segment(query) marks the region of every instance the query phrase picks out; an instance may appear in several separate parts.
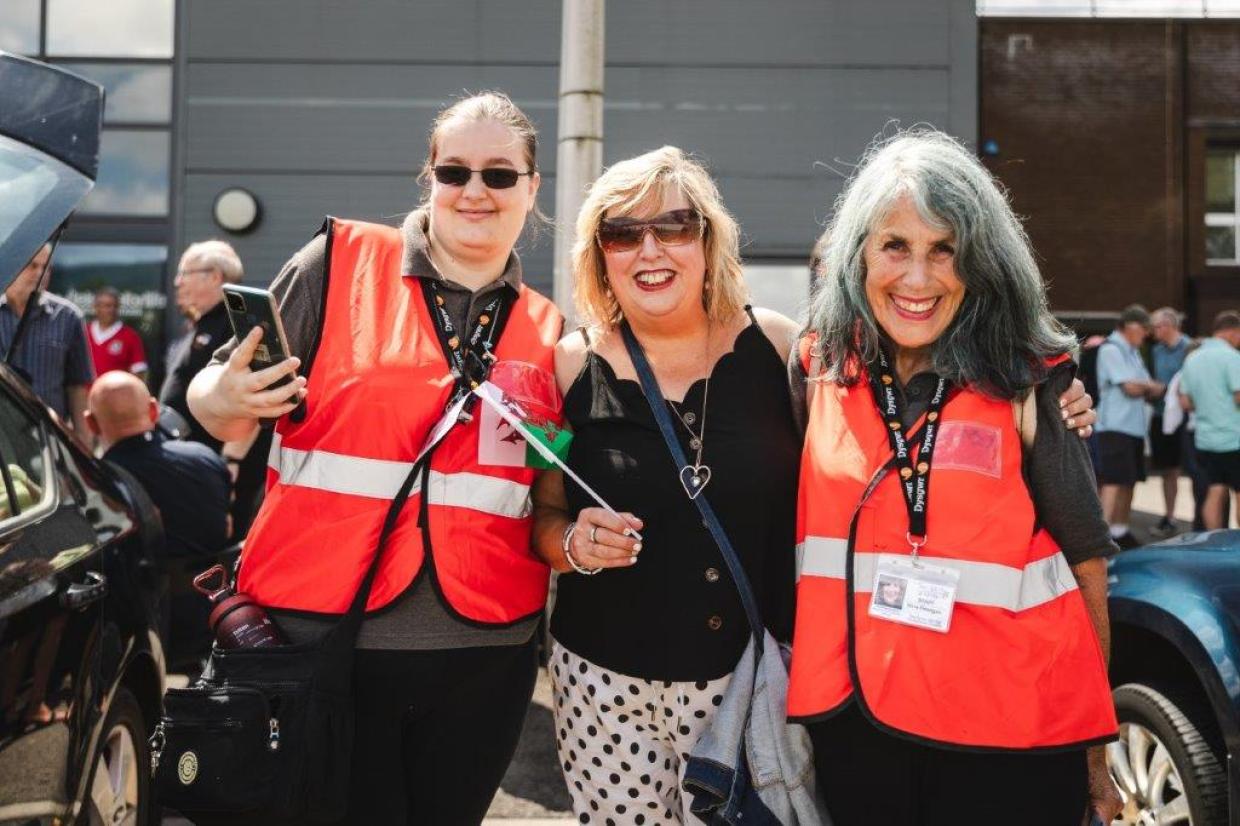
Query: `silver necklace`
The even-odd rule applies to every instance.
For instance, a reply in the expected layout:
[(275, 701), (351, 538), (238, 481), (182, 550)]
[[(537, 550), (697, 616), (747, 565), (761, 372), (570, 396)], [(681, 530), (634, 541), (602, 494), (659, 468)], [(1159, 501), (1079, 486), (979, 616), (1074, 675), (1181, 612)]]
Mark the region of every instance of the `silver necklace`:
[[(700, 418), (700, 428), (696, 433), (692, 426), (699, 417), (691, 411), (683, 414), (675, 402), (671, 402), (672, 409), (690, 436), (690, 448), (696, 452), (693, 464), (687, 464), (678, 471), (680, 481), (690, 499), (695, 499), (711, 480), (711, 468), (702, 462), (710, 381), (711, 374), (708, 370), (704, 387), (703, 401)], [(709, 353), (710, 331), (708, 326), (704, 356), (704, 362), (709, 367)]]

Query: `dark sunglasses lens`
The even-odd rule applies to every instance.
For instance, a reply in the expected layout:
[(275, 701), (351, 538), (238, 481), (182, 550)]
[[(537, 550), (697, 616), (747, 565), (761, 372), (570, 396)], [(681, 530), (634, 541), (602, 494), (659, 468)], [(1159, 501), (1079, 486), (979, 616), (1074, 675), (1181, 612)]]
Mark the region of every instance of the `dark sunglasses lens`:
[(516, 170), (504, 168), (489, 168), (482, 170), (481, 174), (483, 182), (488, 188), (495, 189), (506, 189), (515, 186), (519, 179), (520, 175)]
[(660, 243), (664, 245), (682, 245), (696, 240), (699, 235), (699, 225), (695, 223), (661, 223), (650, 225)]
[(618, 252), (634, 249), (640, 246), (646, 225), (617, 225), (603, 223), (599, 228), (597, 236), (600, 247), (607, 252)]
[(433, 167), (433, 173), (436, 181), (442, 185), (449, 186), (464, 186), (468, 181), (471, 175), (470, 169), (463, 166), (447, 165)]

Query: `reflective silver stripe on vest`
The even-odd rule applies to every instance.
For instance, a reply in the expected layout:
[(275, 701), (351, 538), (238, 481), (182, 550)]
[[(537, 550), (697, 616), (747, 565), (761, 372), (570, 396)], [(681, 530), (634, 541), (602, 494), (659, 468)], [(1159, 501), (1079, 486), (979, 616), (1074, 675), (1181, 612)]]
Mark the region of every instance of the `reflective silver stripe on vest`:
[[(344, 494), (383, 499), (393, 499), (413, 467), (412, 463), (356, 457), (319, 450), (304, 451), (282, 446), (279, 434), (274, 435), (268, 463), (277, 474), (282, 485), (310, 488)], [(466, 508), (485, 513), (514, 518), (526, 518), (532, 511), (529, 486), (509, 480), (470, 472), (446, 474), (432, 470), (429, 476), (429, 504)], [(420, 489), (419, 479), (411, 491), (416, 494)]]
[[(1060, 552), (1018, 568), (991, 563), (927, 557), (927, 562), (961, 571), (961, 576), (956, 598), (958, 603), (1001, 608), (1013, 611), (1026, 610), (1053, 600), (1077, 588), (1077, 583), (1069, 565)], [(797, 546), (797, 577), (814, 576), (844, 580), (847, 545), (847, 539), (824, 537), (809, 537)], [(879, 553), (857, 553), (855, 557), (854, 591), (868, 594), (872, 589)]]

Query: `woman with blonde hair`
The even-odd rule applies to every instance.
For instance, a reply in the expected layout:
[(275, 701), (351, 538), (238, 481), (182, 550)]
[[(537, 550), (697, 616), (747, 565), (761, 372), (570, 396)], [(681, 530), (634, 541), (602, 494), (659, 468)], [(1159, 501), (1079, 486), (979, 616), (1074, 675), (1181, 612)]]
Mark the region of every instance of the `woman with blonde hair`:
[[(235, 342), (195, 379), (190, 392), (191, 410), (216, 437), (232, 441), (252, 433), (261, 419), (276, 418), (269, 489), (243, 551), (237, 587), (265, 606), (294, 644), (320, 638), (348, 608), (381, 544), (383, 548), (358, 635), (353, 674), (357, 729), (353, 754), (341, 753), (341, 770), (352, 770), (348, 823), (476, 824), (482, 820), (515, 749), (536, 675), (535, 628), (545, 603), (549, 571), (530, 551), (532, 469), (484, 460), (498, 433), (481, 427), (482, 415), (462, 416), (424, 462), (414, 462), (433, 427), (494, 363), (544, 373), (552, 389), (553, 347), (563, 320), (552, 303), (525, 286), (515, 245), (537, 205), (536, 133), (530, 119), (502, 93), (484, 93), (461, 100), (440, 113), (432, 128), (423, 172), (428, 196), (397, 228), (331, 218), (273, 282), (294, 358), (255, 373), (248, 369), (259, 338)], [(384, 516), (412, 482), (412, 491), (388, 528)]]
[[(800, 444), (791, 412), (785, 365), (797, 327), (778, 313), (749, 307), (739, 258), (738, 229), (705, 168), (677, 148), (665, 147), (612, 166), (593, 184), (578, 219), (574, 256), (577, 306), (586, 326), (567, 335), (556, 348), (556, 372), (574, 437), (568, 462), (623, 514), (596, 508), (581, 489), (550, 472), (536, 501), (536, 548), (562, 575), (550, 627), (555, 640), (550, 659), (559, 752), (575, 810), (583, 822), (652, 824), (691, 821), (679, 787), (686, 755), (707, 726), (750, 635), (745, 613), (721, 555), (690, 497), (700, 490), (719, 514), (759, 598), (763, 618), (778, 639), (788, 639), (792, 605), (795, 480)], [(647, 355), (692, 467), (681, 469), (672, 462), (621, 338), (626, 323)]]

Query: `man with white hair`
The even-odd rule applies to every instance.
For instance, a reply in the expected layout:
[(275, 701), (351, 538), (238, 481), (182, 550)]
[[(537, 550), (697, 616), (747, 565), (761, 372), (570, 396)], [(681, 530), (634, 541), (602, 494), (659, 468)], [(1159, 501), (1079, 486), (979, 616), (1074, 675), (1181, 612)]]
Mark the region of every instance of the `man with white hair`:
[(237, 283), (242, 280), (243, 270), (240, 258), (230, 245), (220, 240), (209, 240), (190, 245), (182, 255), (174, 281), (177, 305), (184, 308), (194, 321), (193, 329), (170, 359), (168, 371), (159, 396), (160, 402), (174, 409), (186, 419), (190, 428), (187, 438), (207, 445), (218, 453), (223, 445), (200, 426), (190, 411), (186, 399), (186, 392), (194, 376), (209, 363), (215, 350), (233, 337), (225, 308), (222, 289), (225, 283)]
[[(1152, 469), (1161, 475), (1166, 514), (1153, 530), (1158, 535), (1166, 536), (1175, 532), (1174, 518), (1184, 439), (1184, 422), (1171, 434), (1163, 433), (1164, 413), (1166, 401), (1164, 388), (1163, 394), (1151, 400), (1153, 411), (1149, 432)], [(1180, 371), (1192, 344), (1191, 340), (1181, 333), (1181, 315), (1172, 307), (1161, 307), (1151, 314), (1154, 343), (1151, 353), (1153, 379), (1165, 388)]]

